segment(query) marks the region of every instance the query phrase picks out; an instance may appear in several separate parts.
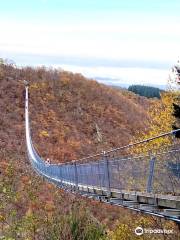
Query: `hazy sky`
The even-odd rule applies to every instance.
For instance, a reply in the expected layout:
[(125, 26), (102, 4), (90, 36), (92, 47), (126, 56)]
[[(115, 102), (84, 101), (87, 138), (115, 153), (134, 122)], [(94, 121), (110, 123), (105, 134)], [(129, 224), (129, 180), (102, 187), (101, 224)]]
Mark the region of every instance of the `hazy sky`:
[[(21, 0), (8, 0), (4, 1), (0, 0), (0, 56), (14, 59), (18, 65), (31, 65), (42, 64), (58, 66), (63, 66), (68, 69), (81, 72), (88, 76), (92, 77), (96, 76), (118, 78), (124, 81), (133, 81), (133, 77), (138, 81), (142, 81), (146, 76), (148, 81), (163, 84), (167, 79), (168, 70), (176, 61), (180, 54), (180, 1), (178, 0), (81, 0), (33, 0), (29, 1)], [(122, 69), (127, 68), (127, 73)]]

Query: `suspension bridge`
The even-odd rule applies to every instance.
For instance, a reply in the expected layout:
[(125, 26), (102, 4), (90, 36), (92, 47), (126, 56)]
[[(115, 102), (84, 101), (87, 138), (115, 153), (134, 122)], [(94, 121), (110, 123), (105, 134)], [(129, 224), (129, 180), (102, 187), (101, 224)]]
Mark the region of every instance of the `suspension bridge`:
[(124, 152), (128, 152), (128, 150), (138, 146), (147, 144), (159, 138), (163, 138), (171, 136), (180, 130), (180, 129), (166, 133), (141, 141), (121, 147), (83, 158), (79, 160), (61, 164), (51, 164), (42, 159), (34, 148), (31, 137), (29, 117), (28, 86), (26, 86), (25, 105), (25, 124), (27, 151), (28, 157), (34, 170), (40, 175), (57, 186), (75, 194), (79, 194), (83, 197), (94, 199), (105, 203), (127, 208), (136, 211), (172, 220), (180, 224), (180, 147), (178, 144), (172, 145), (162, 151), (138, 155), (132, 153), (125, 156)]

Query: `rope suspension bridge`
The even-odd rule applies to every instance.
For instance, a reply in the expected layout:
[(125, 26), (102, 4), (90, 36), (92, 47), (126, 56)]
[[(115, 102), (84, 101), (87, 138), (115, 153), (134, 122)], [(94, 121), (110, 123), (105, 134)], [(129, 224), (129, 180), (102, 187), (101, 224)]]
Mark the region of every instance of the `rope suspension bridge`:
[(131, 209), (138, 212), (141, 212), (175, 221), (180, 224), (180, 147), (178, 144), (170, 146), (169, 148), (159, 152), (140, 155), (131, 154), (126, 157), (123, 153), (136, 146), (148, 143), (160, 138), (164, 138), (175, 134), (180, 129), (166, 133), (141, 141), (94, 155), (83, 158), (77, 161), (73, 161), (62, 164), (51, 164), (42, 159), (36, 151), (33, 145), (30, 131), (28, 99), (28, 86), (26, 86), (25, 105), (25, 118), (26, 140), (28, 157), (35, 171), (46, 179), (59, 187), (76, 194), (110, 204)]

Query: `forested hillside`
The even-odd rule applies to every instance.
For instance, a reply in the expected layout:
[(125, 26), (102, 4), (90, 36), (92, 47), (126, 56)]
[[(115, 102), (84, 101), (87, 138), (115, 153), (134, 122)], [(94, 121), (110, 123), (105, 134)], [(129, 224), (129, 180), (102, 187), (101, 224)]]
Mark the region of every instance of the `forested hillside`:
[(21, 146), (24, 136), (24, 106), (23, 89), (24, 91), (23, 79), (29, 80), (30, 86), (30, 102), (31, 124), (33, 135), (33, 140), (41, 155), (51, 158), (58, 162), (68, 161), (100, 151), (129, 143), (137, 131), (144, 131), (147, 126), (148, 117), (146, 111), (149, 102), (142, 97), (140, 101), (136, 98), (125, 94), (117, 90), (109, 88), (94, 81), (85, 79), (82, 75), (69, 73), (64, 71), (50, 70), (43, 68), (31, 69), (33, 68), (18, 69), (8, 66), (4, 66), (1, 70), (1, 112), (3, 115), (1, 125), (1, 146), (16, 151), (18, 146), (24, 152), (25, 148)]
[(143, 96), (149, 98), (160, 98), (160, 93), (163, 91), (158, 88), (149, 86), (139, 85), (132, 85), (128, 87), (128, 90), (140, 95), (141, 96)]
[[(0, 68), (0, 182), (0, 237), (5, 236), (1, 239), (25, 239), (70, 240), (76, 239), (80, 240), (113, 239), (137, 239), (133, 231), (140, 223), (150, 227), (162, 227), (162, 222), (157, 219), (140, 215), (124, 209), (110, 206), (90, 200), (86, 200), (70, 193), (66, 193), (53, 185), (46, 182), (33, 171), (26, 155), (24, 118), (24, 85), (23, 80), (28, 80), (30, 85), (30, 111), (31, 127), (33, 135), (33, 141), (41, 156), (50, 158), (52, 162), (64, 162), (79, 158), (95, 152), (129, 143), (136, 135), (136, 131), (146, 132), (150, 121), (147, 111), (152, 102), (133, 94), (109, 88), (94, 81), (86, 79), (81, 75), (63, 71), (41, 68), (18, 68), (14, 66), (1, 63)], [(172, 223), (168, 223), (170, 227), (175, 227)], [(116, 229), (114, 233), (109, 231)]]

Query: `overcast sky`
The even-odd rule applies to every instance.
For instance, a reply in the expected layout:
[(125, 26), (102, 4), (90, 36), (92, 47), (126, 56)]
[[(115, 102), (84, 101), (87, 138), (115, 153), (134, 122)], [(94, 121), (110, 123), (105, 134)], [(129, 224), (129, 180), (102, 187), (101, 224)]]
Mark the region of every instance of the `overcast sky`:
[(28, 1), (20, 0), (7, 1), (0, 1), (0, 57), (7, 57), (13, 59), (19, 65), (35, 65), (60, 66), (66, 69), (81, 72), (85, 75), (91, 77), (103, 77), (116, 78), (124, 82), (141, 82), (165, 84), (167, 80), (168, 71), (171, 65), (175, 63), (180, 55), (180, 16), (179, 12), (180, 8), (180, 0), (128, 0), (124, 1), (118, 0), (35, 0)]

